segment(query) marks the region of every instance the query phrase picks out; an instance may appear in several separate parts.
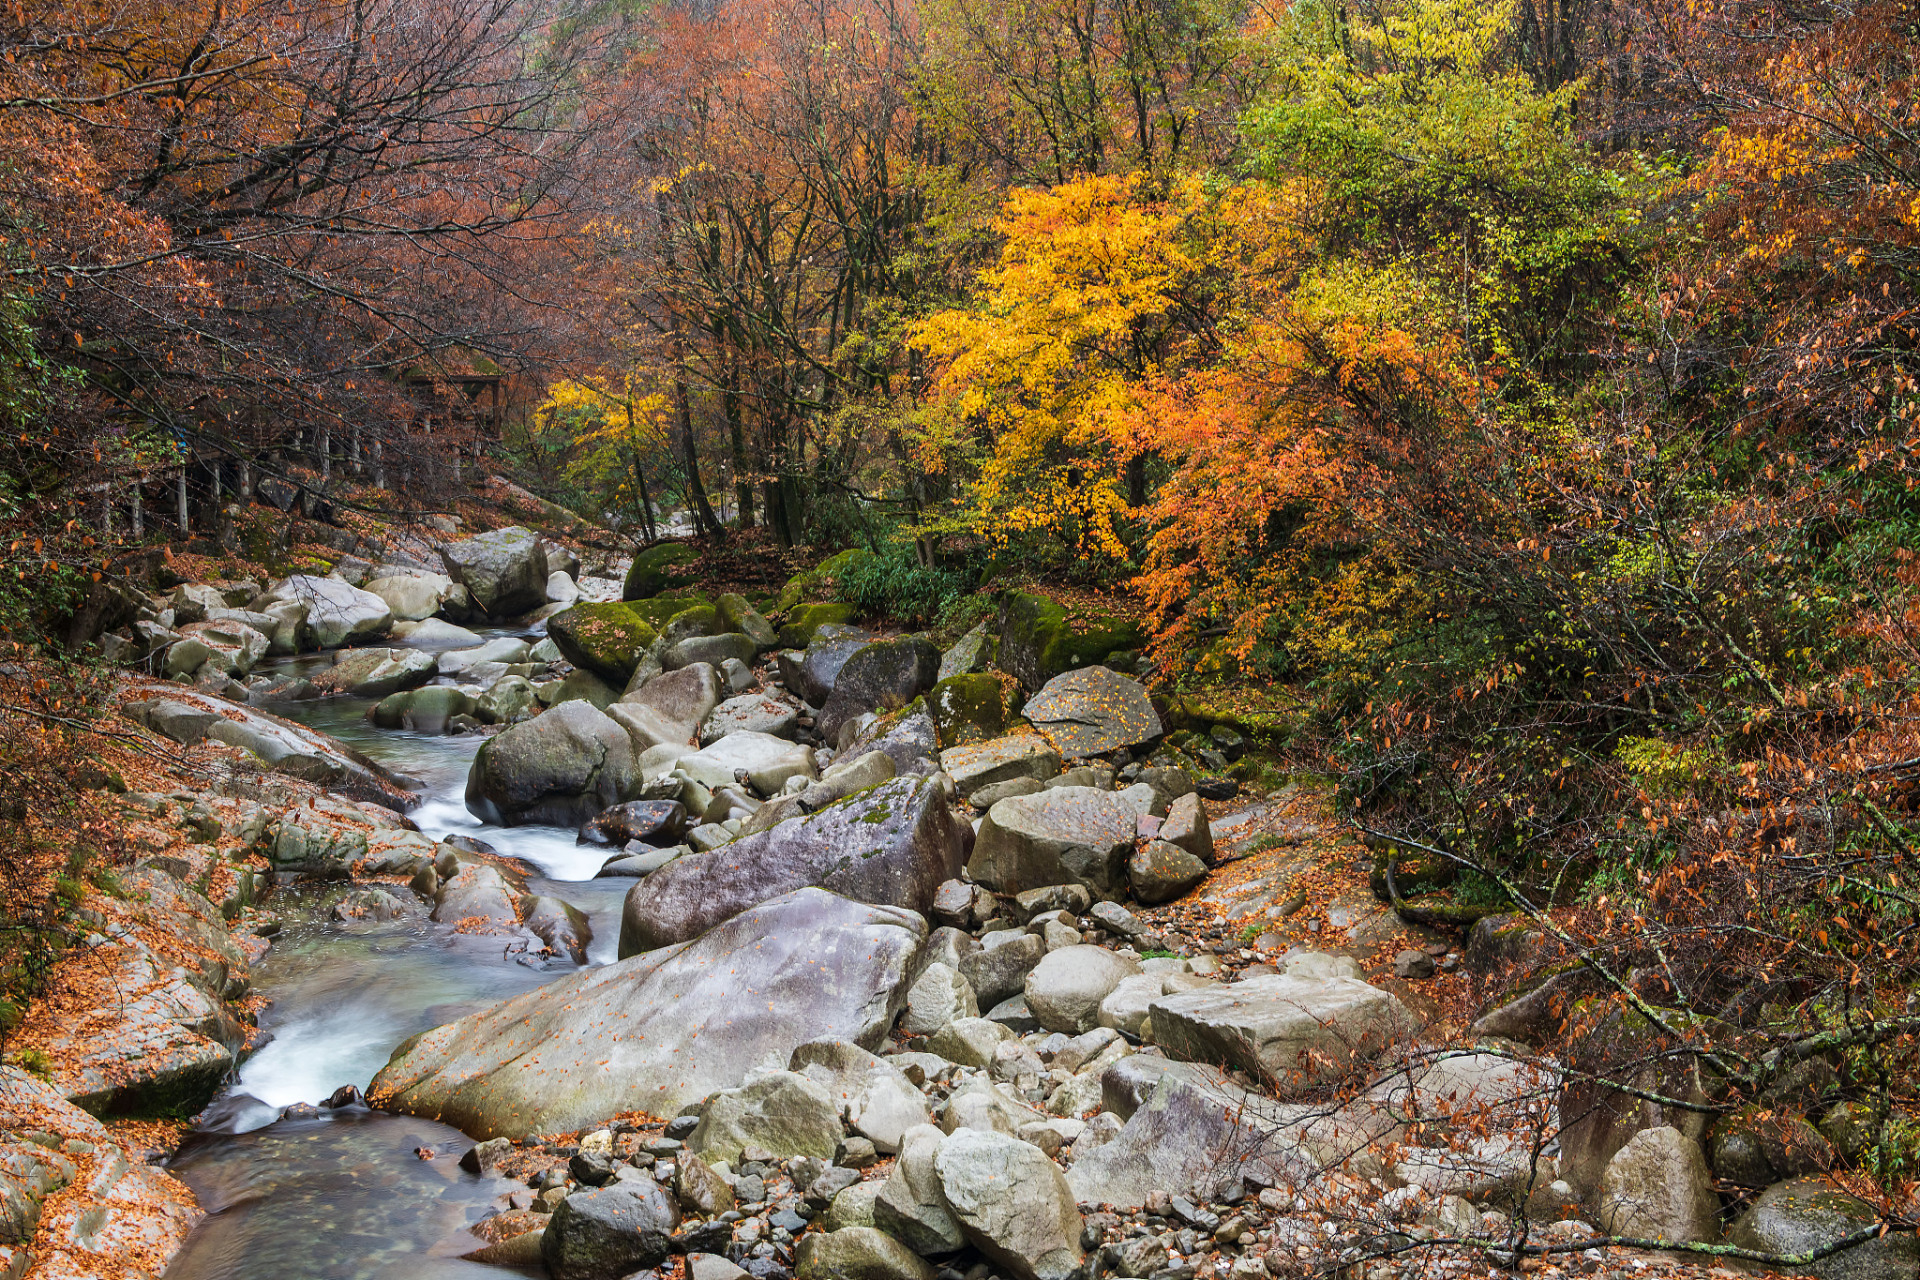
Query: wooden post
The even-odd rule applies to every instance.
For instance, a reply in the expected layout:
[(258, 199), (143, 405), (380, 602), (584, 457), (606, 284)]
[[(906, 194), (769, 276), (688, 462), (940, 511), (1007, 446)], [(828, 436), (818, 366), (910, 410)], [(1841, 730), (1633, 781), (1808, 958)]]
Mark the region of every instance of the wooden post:
[(130, 513), (133, 538), (137, 541), (144, 540), (144, 517), (141, 481), (137, 478), (131, 486), (130, 501)]
[(329, 427), (320, 429), (318, 433), (318, 445), (320, 461), (320, 470), (323, 481), (331, 479), (331, 431)]
[(375, 487), (383, 490), (387, 488), (387, 475), (384, 463), (384, 443), (383, 439), (376, 437), (373, 448), (375, 463)]
[(361, 443), (361, 425), (356, 422), (352, 429), (350, 448), (350, 465), (355, 476), (364, 478), (365, 473), (362, 462)]
[(178, 525), (183, 535), (190, 533), (188, 484), (185, 465), (183, 463), (177, 477), (177, 505)]

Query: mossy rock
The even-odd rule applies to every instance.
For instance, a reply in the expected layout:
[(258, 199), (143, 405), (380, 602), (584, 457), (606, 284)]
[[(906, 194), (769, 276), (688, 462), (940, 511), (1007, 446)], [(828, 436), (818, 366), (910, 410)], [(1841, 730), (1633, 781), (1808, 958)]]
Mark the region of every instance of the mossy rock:
[(1002, 673), (973, 673), (954, 676), (938, 682), (926, 696), (926, 704), (937, 731), (941, 749), (1002, 737), (1017, 722), (1019, 709), (1024, 701), (1016, 682)]
[(581, 603), (553, 616), (548, 623), (548, 635), (570, 663), (617, 687), (624, 687), (643, 657), (661, 643), (661, 634), (644, 610), (629, 602)]
[(623, 601), (637, 601), (656, 596), (670, 588), (691, 585), (697, 582), (697, 578), (688, 567), (699, 559), (700, 553), (695, 547), (685, 543), (667, 542), (643, 550), (634, 557), (624, 584)]
[(817, 631), (823, 626), (831, 624), (850, 624), (855, 614), (853, 606), (842, 603), (805, 603), (791, 607), (778, 633), (778, 641), (781, 646), (789, 648), (805, 648), (814, 638)]
[(777, 612), (787, 612), (803, 602), (830, 600), (837, 590), (840, 577), (855, 564), (873, 554), (858, 547), (840, 552), (815, 566), (791, 577), (781, 592), (776, 608)]
[(673, 619), (689, 610), (714, 608), (713, 602), (703, 596), (691, 594), (668, 594), (649, 599), (624, 602), (658, 631), (664, 632)]
[(687, 639), (723, 634), (730, 630), (718, 608), (710, 604), (700, 603), (676, 612), (661, 630), (663, 645), (668, 647)]
[(999, 616), (1000, 641), (998, 665), (1015, 676), (1027, 690), (1037, 690), (1061, 672), (1099, 664), (1115, 650), (1137, 650), (1146, 638), (1139, 620), (1115, 614), (1072, 617), (1064, 606), (1048, 597), (1014, 591), (1003, 599)]

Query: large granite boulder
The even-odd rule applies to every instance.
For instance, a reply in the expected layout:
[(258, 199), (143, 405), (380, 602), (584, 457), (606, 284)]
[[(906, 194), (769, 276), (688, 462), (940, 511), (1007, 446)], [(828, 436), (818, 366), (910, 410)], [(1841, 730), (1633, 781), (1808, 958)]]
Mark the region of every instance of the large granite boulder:
[(1415, 1026), (1414, 1018), (1393, 994), (1363, 982), (1350, 958), (1314, 957), (1314, 963), (1293, 962), (1285, 973), (1165, 995), (1149, 1005), (1154, 1039), (1174, 1059), (1239, 1068), (1264, 1081), (1281, 1097), (1297, 1096), (1348, 1076), (1392, 1045), (1408, 1038)]
[(633, 1179), (594, 1189), (580, 1189), (565, 1197), (550, 1216), (540, 1242), (540, 1256), (553, 1280), (611, 1280), (664, 1262), (670, 1251), (670, 1237), (679, 1222), (677, 1207), (661, 1187), (650, 1179)]
[(1704, 1154), (1693, 1140), (1668, 1125), (1639, 1132), (1607, 1164), (1600, 1181), (1598, 1204), (1599, 1223), (1609, 1234), (1682, 1243), (1711, 1242), (1717, 1237), (1719, 1202)]
[(438, 551), (451, 579), (465, 587), (475, 604), (491, 617), (507, 617), (530, 611), (546, 603), (546, 585), (550, 574), (544, 546), (538, 534), (524, 527), (512, 526), (441, 546)]
[(505, 730), (481, 745), (470, 768), (465, 797), (467, 808), (484, 821), (510, 826), (534, 823), (575, 826), (633, 795), (639, 781), (629, 736), (621, 726), (586, 701), (569, 701)]
[(935, 684), (940, 660), (939, 649), (922, 637), (909, 637), (869, 644), (850, 655), (838, 671), (830, 694), (818, 717), (817, 730), (826, 742), (835, 742), (842, 724), (867, 711), (893, 711), (903, 707)]
[(343, 652), (333, 666), (311, 677), (313, 688), (322, 695), (345, 695), (379, 698), (426, 684), (437, 673), (436, 659), (432, 654), (412, 649), (370, 648)]
[(1048, 740), (1035, 733), (1016, 733), (981, 743), (951, 747), (940, 753), (940, 766), (952, 777), (961, 795), (970, 798), (985, 787), (1021, 779), (1043, 782), (1060, 774), (1061, 756)]
[(656, 596), (668, 589), (690, 585), (697, 580), (689, 567), (699, 559), (699, 551), (688, 543), (664, 542), (640, 551), (633, 559), (623, 583), (622, 599), (628, 601), (642, 600)]
[(390, 573), (383, 571), (363, 584), (363, 590), (379, 597), (385, 602), (397, 621), (421, 621), (435, 616), (446, 610), (464, 613), (467, 591), (448, 576), (428, 572), (408, 573)]
[(942, 1144), (933, 1160), (943, 1199), (968, 1240), (993, 1263), (1018, 1280), (1065, 1280), (1084, 1264), (1081, 1237), (1083, 1226), (1072, 1192), (1059, 1168), (1037, 1147), (1003, 1134), (972, 1128), (957, 1131)]
[(778, 663), (783, 683), (810, 705), (822, 708), (829, 701), (842, 669), (853, 656), (873, 642), (869, 636), (845, 627), (814, 638), (797, 658), (787, 651), (780, 655)]
[(1098, 900), (1120, 900), (1127, 888), (1127, 865), (1146, 805), (1136, 790), (1110, 792), (1091, 787), (1054, 787), (1030, 795), (1009, 797), (994, 804), (981, 824), (968, 869), (976, 882), (1005, 895), (1054, 885), (1081, 884)]
[(480, 1138), (573, 1130), (627, 1109), (669, 1115), (720, 1090), (736, 1088), (769, 1055), (784, 1060), (803, 1042), (826, 1036), (873, 1048), (882, 1041), (899, 1009), (908, 977), (925, 938), (925, 922), (908, 911), (857, 903), (816, 888), (804, 888), (750, 908), (693, 941), (578, 973), (425, 1033), (400, 1046), (369, 1091), (387, 1109), (436, 1117)]
[(1125, 978), (1141, 973), (1139, 963), (1096, 945), (1065, 946), (1046, 955), (1026, 976), (1024, 987), (1026, 1001), (1034, 1016), (1045, 1029), (1075, 1036), (1096, 1028), (1101, 1004)]
[(806, 1156), (832, 1160), (842, 1136), (840, 1109), (834, 1096), (818, 1081), (791, 1071), (774, 1071), (760, 1076), (740, 1088), (716, 1092), (704, 1105), (699, 1123), (687, 1140), (688, 1150), (710, 1161), (738, 1162), (745, 1147), (760, 1147), (780, 1158)]
[(1047, 597), (1011, 591), (1003, 599), (999, 619), (1000, 638), (997, 661), (999, 668), (1014, 675), (1028, 690), (1037, 690), (1060, 673), (1105, 661), (1114, 651), (1138, 649), (1145, 641), (1145, 632), (1137, 620), (1116, 615), (1070, 614), (1062, 604)]
[(276, 628), (274, 620), (262, 615), (249, 615), (261, 623), (259, 627), (228, 617), (188, 625), (180, 629), (181, 641), (174, 646), (178, 650), (194, 640), (208, 648), (211, 658), (227, 675), (244, 676), (270, 651), (272, 635)]
[(1145, 688), (1139, 682), (1097, 665), (1053, 676), (1023, 707), (1023, 716), (1054, 744), (1064, 758), (1074, 759), (1105, 755), (1117, 749), (1145, 744), (1160, 736), (1163, 728)]
[(548, 618), (548, 636), (568, 661), (607, 680), (617, 688), (625, 688), (641, 661), (661, 644), (659, 632), (632, 605), (614, 602), (576, 604)]
[(1725, 1243), (1741, 1248), (1781, 1255), (1804, 1254), (1856, 1235), (1874, 1232), (1861, 1242), (1800, 1268), (1768, 1268), (1828, 1280), (1905, 1280), (1920, 1271), (1920, 1236), (1899, 1230), (1878, 1235), (1883, 1220), (1871, 1205), (1815, 1175), (1769, 1186), (1730, 1227)]
[(811, 884), (852, 899), (928, 913), (939, 884), (957, 875), (964, 856), (965, 837), (938, 784), (927, 778), (895, 779), (806, 816), (733, 841), (709, 852), (685, 855), (639, 882), (628, 894), (623, 914), (620, 954), (626, 956), (685, 941), (760, 902)]
[(273, 586), (266, 603), (292, 601), (307, 605), (306, 617), (302, 625), (306, 644), (314, 648), (328, 649), (385, 636), (395, 622), (392, 611), (381, 597), (337, 578), (308, 575), (294, 575)]
[(628, 731), (637, 754), (659, 745), (692, 747), (702, 722), (719, 704), (724, 683), (713, 665), (697, 662), (653, 677), (621, 696), (608, 712)]

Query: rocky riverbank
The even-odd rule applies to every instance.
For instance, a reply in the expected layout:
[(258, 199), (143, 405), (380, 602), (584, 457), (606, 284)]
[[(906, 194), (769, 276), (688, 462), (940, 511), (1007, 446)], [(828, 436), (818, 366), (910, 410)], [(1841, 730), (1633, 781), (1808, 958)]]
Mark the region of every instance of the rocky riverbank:
[[(126, 680), (124, 716), (169, 785), (128, 789), (117, 800), (143, 853), (86, 904), (86, 962), (68, 961), (20, 1033), (44, 1079), (10, 1070), (8, 1088), (53, 1124), (7, 1119), (5, 1273), (155, 1275), (194, 1217), (179, 1187), (87, 1118), (198, 1112), (256, 1042), (250, 971), (280, 927), (273, 892), (321, 884), (336, 923), (417, 918), (552, 968), (553, 981), (408, 1038), (367, 1090), (375, 1106), (452, 1123), (480, 1143), (457, 1153), (469, 1176), (499, 1180), (491, 1209), (444, 1249), (569, 1280), (627, 1277), (907, 1280), (1283, 1277), (1347, 1268), (1369, 1280), (1523, 1267), (1553, 1274), (1638, 1274), (1679, 1265), (1639, 1246), (1726, 1238), (1747, 1251), (1803, 1249), (1860, 1219), (1843, 1195), (1795, 1196), (1796, 1178), (1844, 1162), (1843, 1113), (1810, 1087), (1770, 1112), (1818, 1119), (1824, 1165), (1761, 1123), (1746, 1170), (1734, 1127), (1654, 1099), (1685, 1084), (1563, 1080), (1549, 1017), (1555, 977), (1502, 999), (1527, 970), (1560, 962), (1526, 921), (1485, 920), (1468, 938), (1409, 927), (1368, 892), (1366, 852), (1327, 835), (1314, 786), (1242, 794), (1259, 775), (1232, 725), (1197, 723), (1132, 677), (1134, 636), (1008, 597), (999, 616), (950, 645), (856, 625), (846, 606), (807, 598), (808, 574), (781, 599), (699, 590), (673, 543), (617, 565), (513, 526), (372, 562), (343, 559), (330, 574), (186, 584), (146, 600), (117, 643), (153, 672)], [(345, 696), (382, 729), (476, 738), (465, 806), (495, 828), (564, 824), (625, 890), (616, 963), (583, 968), (593, 934), (582, 911), (529, 885), (530, 868), (473, 836), (418, 830), (409, 779), (274, 710)], [(1858, 1275), (1912, 1274), (1908, 1235), (1847, 1254)], [(317, 651), (298, 672), (272, 661)]]

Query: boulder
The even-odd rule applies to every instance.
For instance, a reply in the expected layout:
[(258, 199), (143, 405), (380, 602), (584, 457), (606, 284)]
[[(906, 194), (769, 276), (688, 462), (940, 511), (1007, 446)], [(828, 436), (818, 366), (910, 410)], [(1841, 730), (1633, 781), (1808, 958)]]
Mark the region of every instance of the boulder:
[(997, 801), (981, 824), (968, 868), (973, 880), (1005, 895), (1062, 883), (1083, 884), (1097, 900), (1115, 900), (1125, 895), (1127, 865), (1145, 806), (1131, 792), (1109, 792), (1087, 787), (1062, 787)]
[(936, 727), (940, 744), (948, 748), (987, 741), (1005, 735), (1017, 722), (1020, 698), (1017, 682), (1001, 674), (984, 673), (950, 676), (939, 680), (926, 695), (928, 712)]
[(960, 957), (959, 972), (973, 990), (979, 1005), (988, 1009), (1014, 995), (1024, 995), (1026, 978), (1047, 954), (1045, 941), (1037, 935), (1022, 931), (1000, 930), (985, 936), (987, 945)]
[(779, 643), (776, 632), (770, 622), (742, 596), (735, 593), (724, 593), (717, 597), (716, 602), (728, 630), (748, 635), (762, 651), (774, 649)]
[(467, 628), (439, 618), (431, 618), (410, 624), (397, 624), (392, 633), (395, 639), (404, 640), (408, 647), (431, 650), (476, 648), (485, 643), (484, 637)]
[(840, 1111), (835, 1099), (820, 1083), (796, 1072), (775, 1070), (740, 1088), (719, 1091), (707, 1100), (697, 1127), (686, 1141), (689, 1151), (710, 1161), (738, 1162), (744, 1149), (757, 1146), (780, 1158), (810, 1156), (832, 1160), (842, 1136)]
[(747, 731), (783, 738), (793, 738), (799, 714), (799, 707), (790, 701), (767, 694), (746, 693), (730, 698), (716, 706), (701, 723), (698, 736), (702, 744), (709, 744), (734, 732)]
[(476, 714), (478, 704), (472, 695), (455, 686), (433, 685), (392, 694), (369, 710), (368, 717), (377, 726), (390, 729), (401, 729), (430, 734), (447, 733), (455, 716)]
[(927, 914), (940, 883), (957, 875), (964, 853), (964, 837), (939, 785), (930, 779), (897, 779), (802, 818), (740, 838), (709, 852), (686, 855), (647, 877), (629, 892), (624, 909), (620, 950), (623, 957), (689, 939), (754, 904), (810, 884), (850, 898)]
[(1065, 1280), (1085, 1262), (1080, 1240), (1083, 1226), (1072, 1192), (1058, 1167), (1036, 1147), (1002, 1134), (970, 1129), (951, 1134), (933, 1157), (943, 1199), (968, 1240), (993, 1263), (1018, 1280)]
[(1209, 867), (1215, 863), (1216, 853), (1210, 826), (1203, 803), (1197, 793), (1189, 791), (1172, 799), (1169, 803), (1158, 833), (1159, 839), (1183, 849)]
[(980, 1012), (972, 989), (955, 969), (944, 963), (936, 962), (926, 966), (908, 991), (906, 1008), (902, 1015), (901, 1030), (910, 1035), (928, 1035), (960, 1018), (977, 1018)]
[(691, 585), (697, 580), (689, 567), (699, 559), (699, 551), (688, 543), (664, 542), (639, 552), (631, 562), (623, 584), (622, 599), (628, 601), (641, 600), (656, 596), (669, 589)]
[(785, 620), (777, 632), (777, 644), (799, 650), (812, 644), (822, 626), (849, 626), (855, 617), (855, 610), (852, 605), (838, 602), (798, 603), (787, 609)]
[(1266, 1082), (1281, 1097), (1296, 1096), (1345, 1077), (1412, 1032), (1415, 1020), (1395, 996), (1353, 977), (1335, 974), (1319, 976), (1310, 969), (1165, 995), (1151, 1004), (1150, 1013), (1154, 1039), (1171, 1058), (1239, 1068)]
[(354, 642), (379, 638), (387, 633), (394, 621), (392, 611), (379, 596), (356, 587), (340, 579), (310, 575), (294, 575), (273, 586), (272, 601), (291, 601), (306, 605), (307, 613), (303, 624), (306, 644), (318, 649), (334, 649)]
[(509, 826), (535, 823), (574, 826), (631, 796), (639, 781), (629, 737), (619, 724), (584, 701), (571, 701), (511, 727), (483, 743), (470, 768), (465, 797), (467, 808), (484, 821)]
[(654, 676), (639, 687), (622, 695), (610, 712), (628, 731), (637, 753), (658, 745), (692, 746), (703, 720), (719, 705), (722, 690), (719, 676), (712, 664), (696, 663)]
[(997, 649), (997, 644), (986, 622), (982, 622), (964, 635), (949, 649), (943, 653), (937, 675), (939, 681), (944, 682), (953, 678), (983, 671)]
[(849, 1127), (874, 1143), (876, 1150), (888, 1155), (899, 1151), (904, 1135), (914, 1127), (931, 1123), (926, 1100), (898, 1067), (851, 1042), (824, 1040), (799, 1045), (789, 1059), (789, 1068), (823, 1085), (834, 1098)]
[(729, 659), (750, 663), (758, 654), (752, 639), (736, 632), (717, 635), (690, 637), (669, 645), (659, 656), (664, 669), (671, 671), (696, 663), (706, 663), (718, 668)]
[(435, 661), (440, 674), (452, 677), (467, 676), (492, 664), (518, 664), (527, 662), (530, 656), (530, 648), (525, 641), (512, 637), (502, 636), (486, 641), (477, 647), (439, 651)]
[(1049, 952), (1027, 976), (1024, 987), (1026, 1003), (1043, 1028), (1074, 1036), (1097, 1027), (1101, 1004), (1123, 980), (1140, 972), (1139, 963), (1095, 945), (1076, 945)]
[(847, 747), (850, 753), (882, 752), (894, 761), (896, 775), (922, 776), (934, 772), (939, 768), (936, 733), (930, 717), (923, 713), (912, 713), (889, 723), (884, 720), (875, 726), (876, 734), (863, 734)]
[(191, 624), (180, 629), (181, 642), (196, 641), (208, 648), (210, 659), (218, 661), (221, 669), (230, 675), (241, 676), (248, 674), (259, 661), (268, 655), (271, 644), (270, 637), (276, 625), (272, 619), (251, 614), (260, 620), (264, 631), (244, 622), (226, 618)]
[[(1806, 1177), (1769, 1186), (1729, 1228), (1725, 1243), (1741, 1248), (1783, 1255), (1805, 1254), (1851, 1236), (1878, 1229), (1882, 1220), (1872, 1206), (1819, 1177)], [(1908, 1231), (1873, 1235), (1857, 1244), (1802, 1267), (1768, 1267), (1770, 1271), (1819, 1277), (1823, 1280), (1906, 1280), (1920, 1270), (1920, 1238)]]
[(1081, 614), (1070, 617), (1065, 607), (1048, 597), (1011, 591), (1003, 598), (999, 618), (1000, 640), (997, 659), (998, 668), (1014, 675), (1029, 690), (1038, 690), (1058, 674), (1104, 661), (1114, 651), (1139, 649), (1146, 637), (1138, 620), (1121, 616)]
[(711, 790), (737, 784), (737, 774), (746, 773), (748, 783), (760, 795), (778, 795), (792, 777), (803, 777), (810, 780), (818, 774), (813, 749), (764, 734), (740, 730), (695, 752), (679, 756), (672, 768)]
[(916, 1255), (914, 1251), (885, 1232), (866, 1226), (856, 1226), (830, 1232), (811, 1232), (800, 1238), (794, 1257), (795, 1280), (934, 1280), (935, 1269)]
[(578, 834), (578, 843), (624, 847), (632, 840), (663, 847), (674, 845), (689, 827), (689, 820), (685, 807), (678, 801), (657, 801), (631, 801), (606, 809), (582, 825)]
[(410, 649), (373, 648), (343, 652), (333, 666), (312, 677), (313, 688), (323, 696), (344, 694), (358, 697), (381, 698), (426, 684), (436, 673), (436, 663), (432, 654)]
[(988, 1018), (960, 1018), (950, 1023), (928, 1038), (926, 1050), (948, 1061), (971, 1067), (986, 1067), (990, 1065), (995, 1049), (1015, 1035), (1007, 1026)]
[(1077, 1201), (1139, 1210), (1156, 1191), (1200, 1203), (1238, 1200), (1247, 1183), (1269, 1186), (1287, 1174), (1311, 1175), (1312, 1161), (1282, 1138), (1285, 1132), (1322, 1109), (1278, 1104), (1186, 1064), (1133, 1056), (1107, 1070), (1102, 1089), (1116, 1076), (1144, 1071), (1144, 1097), (1124, 1110), (1125, 1123), (1112, 1139), (1083, 1154), (1079, 1149), (1067, 1179)]
[(1717, 1238), (1719, 1202), (1704, 1155), (1693, 1140), (1670, 1126), (1639, 1131), (1608, 1163), (1601, 1177), (1597, 1205), (1600, 1225), (1610, 1234), (1683, 1243), (1707, 1243)]
[(544, 705), (553, 706), (572, 701), (585, 701), (603, 713), (614, 704), (619, 695), (619, 691), (592, 672), (584, 669), (577, 669), (568, 673), (565, 677), (536, 686), (536, 695)]
[[(434, 617), (454, 595), (456, 584), (451, 577), (430, 573), (412, 573), (373, 577), (363, 584), (363, 590), (379, 597), (385, 602), (396, 621), (420, 621)], [(467, 594), (461, 589), (461, 596)]]
[(1051, 678), (1023, 707), (1025, 718), (1059, 750), (1063, 758), (1074, 759), (1105, 755), (1119, 749), (1145, 744), (1160, 736), (1162, 727), (1146, 689), (1138, 682), (1100, 666), (1069, 671)]
[(958, 1251), (967, 1242), (960, 1226), (946, 1206), (933, 1160), (948, 1137), (941, 1129), (925, 1123), (903, 1133), (897, 1162), (872, 1204), (872, 1223), (919, 1254), (944, 1254)]
[(947, 749), (940, 752), (940, 767), (951, 776), (962, 797), (970, 797), (985, 787), (1018, 779), (1047, 780), (1060, 772), (1061, 755), (1045, 738), (1033, 733), (1017, 733), (978, 744)]
[(548, 635), (569, 663), (594, 673), (618, 688), (625, 688), (642, 661), (660, 645), (660, 635), (638, 610), (625, 603), (578, 603), (548, 618)]
[(925, 924), (909, 912), (861, 904), (809, 887), (750, 908), (693, 941), (574, 974), (433, 1030), (401, 1045), (368, 1092), (388, 1109), (437, 1117), (479, 1137), (573, 1130), (629, 1109), (668, 1115), (719, 1090), (737, 1088), (754, 1066), (774, 1054), (784, 1061), (800, 1043), (826, 1036), (874, 1048), (883, 1040), (901, 1004), (910, 967), (925, 939)]
[(819, 715), (816, 729), (827, 742), (835, 742), (841, 727), (855, 716), (870, 711), (889, 711), (902, 708), (935, 684), (940, 656), (938, 649), (922, 637), (907, 637), (868, 644), (851, 654), (841, 666), (833, 682), (832, 690)]
[(645, 1179), (624, 1181), (596, 1189), (576, 1191), (561, 1201), (549, 1218), (541, 1240), (541, 1258), (553, 1280), (612, 1280), (666, 1261), (670, 1251), (670, 1238), (679, 1221), (678, 1211), (662, 1187)]
[(482, 723), (513, 725), (532, 716), (537, 700), (537, 692), (529, 679), (519, 675), (506, 675), (497, 680), (475, 700), (474, 716)]
[[(581, 599), (581, 592), (573, 576), (565, 570), (555, 569), (550, 572), (546, 589), (548, 603), (572, 605)], [(552, 557), (549, 553), (549, 563), (552, 564)]]
[(872, 642), (865, 634), (857, 633), (832, 637), (816, 636), (796, 661), (783, 652), (779, 664), (783, 683), (811, 706), (823, 707), (829, 701), (841, 671), (852, 657)]
[(1170, 901), (1183, 896), (1201, 884), (1208, 874), (1207, 864), (1186, 850), (1161, 839), (1144, 841), (1131, 855), (1127, 865), (1127, 878), (1135, 898), (1142, 904), (1153, 905)]
[(546, 584), (550, 574), (542, 541), (535, 532), (516, 525), (440, 546), (438, 551), (452, 581), (465, 587), (474, 603), (490, 617), (508, 617), (534, 610), (546, 602)]

